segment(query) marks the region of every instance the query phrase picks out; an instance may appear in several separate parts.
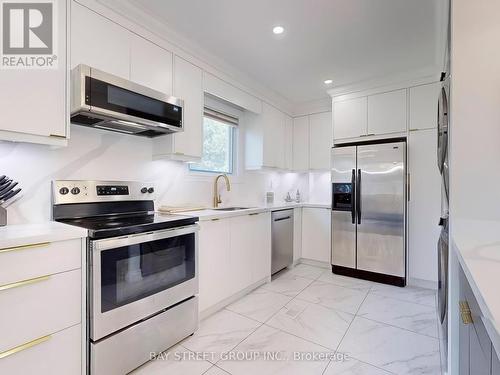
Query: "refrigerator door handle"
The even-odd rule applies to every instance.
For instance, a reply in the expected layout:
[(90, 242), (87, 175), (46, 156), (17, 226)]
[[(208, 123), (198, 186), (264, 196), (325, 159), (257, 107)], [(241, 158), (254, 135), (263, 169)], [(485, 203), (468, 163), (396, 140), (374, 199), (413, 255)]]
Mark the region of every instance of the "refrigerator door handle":
[(358, 169), (358, 173), (356, 187), (356, 207), (358, 222), (358, 224), (361, 224), (361, 169)]
[(356, 191), (355, 187), (356, 185), (356, 179), (355, 175), (356, 173), (355, 169), (352, 169), (351, 184), (351, 218), (352, 224), (356, 224), (356, 201), (357, 201), (355, 193)]

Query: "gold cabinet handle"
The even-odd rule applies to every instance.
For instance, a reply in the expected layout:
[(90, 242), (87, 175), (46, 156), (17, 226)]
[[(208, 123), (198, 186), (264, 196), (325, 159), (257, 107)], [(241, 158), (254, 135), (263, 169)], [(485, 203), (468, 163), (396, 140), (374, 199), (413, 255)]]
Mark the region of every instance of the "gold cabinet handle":
[(28, 285), (47, 280), (50, 278), (50, 275), (44, 275), (46, 276), (42, 276), (17, 282), (12, 283), (3, 285), (0, 285), (0, 291), (2, 291), (14, 288)]
[(15, 251), (29, 249), (39, 247), (44, 247), (50, 245), (50, 242), (45, 242), (41, 243), (36, 243), (27, 245), (17, 246), (0, 249), (0, 253)]
[(40, 344), (47, 341), (52, 337), (51, 335), (47, 335), (26, 343), (13, 348), (3, 352), (0, 352), (0, 359), (2, 359), (9, 356), (28, 349), (32, 347)]
[(473, 322), (471, 311), (467, 301), (459, 301), (459, 303), (460, 313), (463, 324), (467, 325), (468, 324), (472, 324)]
[(218, 221), (221, 219), (217, 218), (212, 218), (211, 221)]
[(253, 213), (247, 214), (250, 216), (259, 215), (260, 214), (258, 211), (257, 213)]

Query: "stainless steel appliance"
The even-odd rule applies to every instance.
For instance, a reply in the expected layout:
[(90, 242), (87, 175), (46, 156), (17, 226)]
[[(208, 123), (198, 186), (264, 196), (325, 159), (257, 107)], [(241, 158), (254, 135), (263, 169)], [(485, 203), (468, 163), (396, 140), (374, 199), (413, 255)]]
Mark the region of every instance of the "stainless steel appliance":
[(273, 274), (293, 264), (293, 229), (294, 227), (293, 222), (294, 220), (293, 209), (288, 209), (286, 210), (281, 210), (272, 212), (272, 256), (271, 273)]
[(183, 130), (183, 101), (179, 99), (149, 88), (85, 65), (79, 65), (72, 70), (71, 85), (71, 122), (79, 125), (147, 137), (153, 137)]
[(443, 73), (442, 86), (438, 102), (438, 124), (437, 129), (438, 145), (437, 149), (438, 163), (438, 167), (442, 177), (441, 212), (441, 217), (439, 223), (442, 227), (437, 246), (438, 254), (438, 295), (437, 293), (439, 320), (440, 325), (439, 334), (441, 350), (441, 360), (443, 371), (447, 371), (448, 304), (448, 283), (449, 277), (448, 273), (449, 253), (449, 231), (448, 227), (449, 217), (449, 120), (448, 116), (449, 110), (449, 86), (450, 78)]
[(91, 374), (121, 375), (129, 372), (150, 359), (150, 353), (163, 351), (194, 332), (198, 323), (198, 226), (196, 217), (162, 214), (154, 212), (154, 185), (136, 182), (96, 181), (60, 181), (53, 181), (53, 218), (58, 221), (88, 229), (87, 269), (88, 364)]
[(331, 257), (332, 269), (334, 273), (367, 279), (400, 286), (404, 286), (406, 282), (406, 146), (405, 139), (393, 139), (384, 141), (335, 145), (332, 151), (332, 250)]

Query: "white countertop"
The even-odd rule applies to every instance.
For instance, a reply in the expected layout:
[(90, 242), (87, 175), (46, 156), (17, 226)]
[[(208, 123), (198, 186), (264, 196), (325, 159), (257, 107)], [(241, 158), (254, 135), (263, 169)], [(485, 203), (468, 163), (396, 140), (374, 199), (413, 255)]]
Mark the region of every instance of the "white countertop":
[(0, 249), (27, 245), (37, 243), (61, 241), (79, 238), (83, 238), (87, 236), (87, 230), (78, 227), (56, 222), (51, 221), (42, 223), (28, 224), (8, 225), (0, 228)]
[(175, 213), (184, 216), (194, 216), (199, 217), (200, 222), (215, 219), (220, 219), (256, 213), (275, 211), (283, 209), (292, 208), (310, 207), (313, 208), (324, 208), (328, 209), (332, 205), (325, 203), (312, 203), (302, 202), (298, 203), (292, 202), (289, 203), (285, 202), (281, 202), (271, 205), (254, 207), (256, 206), (241, 204), (243, 205), (234, 205), (238, 207), (249, 207), (248, 209), (244, 209), (232, 211), (227, 211), (212, 209), (206, 209), (194, 211), (181, 212)]
[(452, 240), (453, 246), (466, 276), (486, 321), (484, 322), (496, 351), (500, 354), (500, 295), (499, 291), (500, 279), (500, 221), (462, 220), (455, 220), (452, 224)]

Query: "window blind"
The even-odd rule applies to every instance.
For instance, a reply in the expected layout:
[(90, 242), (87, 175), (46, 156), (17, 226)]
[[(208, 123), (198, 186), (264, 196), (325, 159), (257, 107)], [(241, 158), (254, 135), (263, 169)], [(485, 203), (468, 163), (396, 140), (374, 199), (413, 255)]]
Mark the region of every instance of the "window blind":
[(204, 111), (204, 116), (211, 118), (215, 120), (223, 122), (228, 124), (232, 126), (238, 126), (238, 118), (221, 112), (211, 108), (205, 106)]

